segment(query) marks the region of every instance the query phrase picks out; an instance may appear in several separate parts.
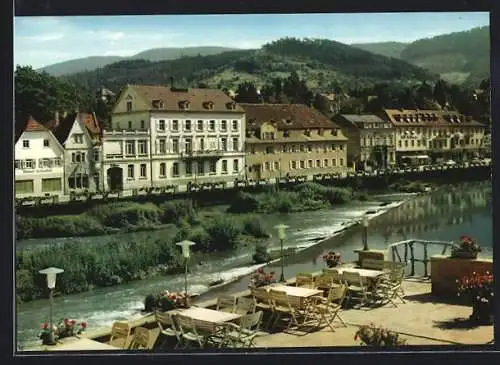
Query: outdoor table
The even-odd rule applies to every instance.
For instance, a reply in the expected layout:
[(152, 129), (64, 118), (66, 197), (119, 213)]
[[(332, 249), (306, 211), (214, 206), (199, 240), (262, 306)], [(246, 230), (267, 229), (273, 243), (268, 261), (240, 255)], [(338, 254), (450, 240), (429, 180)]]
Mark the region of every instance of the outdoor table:
[(378, 278), (387, 273), (384, 271), (368, 269), (356, 268), (339, 268), (339, 273), (348, 272), (354, 272), (359, 273), (362, 278), (366, 279), (368, 287), (371, 288), (374, 286)]
[(199, 307), (194, 306), (189, 308), (176, 310), (175, 312), (183, 316), (188, 317), (194, 320), (196, 325), (196, 321), (213, 324), (214, 326), (209, 332), (200, 333), (203, 337), (204, 344), (207, 344), (213, 337), (217, 338), (218, 334), (213, 331), (216, 325), (220, 323), (227, 322), (233, 322), (237, 320), (243, 316), (241, 314), (225, 312)]
[(176, 310), (177, 313), (195, 320), (203, 321), (207, 322), (214, 323), (230, 322), (238, 319), (242, 317), (241, 314), (225, 312), (199, 307), (194, 306), (187, 309), (182, 309)]
[(108, 350), (112, 350), (117, 351), (122, 349), (103, 343), (86, 338), (79, 338), (74, 341), (68, 342), (61, 345), (51, 346), (47, 348), (53, 351), (84, 351), (89, 350), (87, 351), (103, 350), (101, 351)]
[(302, 315), (304, 324), (309, 315), (309, 311), (311, 306), (310, 298), (318, 295), (323, 296), (323, 290), (292, 286), (288, 286), (283, 284), (273, 284), (266, 287), (268, 291), (272, 289), (286, 292), (287, 295), (291, 297), (299, 298), (300, 302), (300, 307), (296, 308), (303, 311)]

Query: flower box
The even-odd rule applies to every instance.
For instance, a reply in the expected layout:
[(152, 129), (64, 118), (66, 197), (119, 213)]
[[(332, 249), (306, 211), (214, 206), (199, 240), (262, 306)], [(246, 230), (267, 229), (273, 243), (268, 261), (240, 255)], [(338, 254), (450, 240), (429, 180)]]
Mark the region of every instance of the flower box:
[(455, 258), (472, 259), (476, 259), (481, 249), (478, 243), (472, 238), (470, 236), (462, 235), (459, 239), (458, 246), (452, 249), (451, 257)]

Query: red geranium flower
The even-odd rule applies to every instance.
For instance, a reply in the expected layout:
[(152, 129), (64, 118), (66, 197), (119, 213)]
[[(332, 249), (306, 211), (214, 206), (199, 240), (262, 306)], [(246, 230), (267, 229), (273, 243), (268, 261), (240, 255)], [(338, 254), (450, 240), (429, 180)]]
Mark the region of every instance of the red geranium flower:
[(45, 323), (42, 324), (42, 328), (44, 329), (48, 329), (49, 325), (46, 321)]
[(263, 267), (260, 268), (256, 271), (259, 273), (264, 273), (264, 271)]
[(86, 322), (82, 322), (81, 325), (81, 327), (85, 329), (86, 327), (87, 329), (87, 323)]
[(177, 297), (174, 295), (172, 295), (171, 298), (172, 300), (176, 300)]

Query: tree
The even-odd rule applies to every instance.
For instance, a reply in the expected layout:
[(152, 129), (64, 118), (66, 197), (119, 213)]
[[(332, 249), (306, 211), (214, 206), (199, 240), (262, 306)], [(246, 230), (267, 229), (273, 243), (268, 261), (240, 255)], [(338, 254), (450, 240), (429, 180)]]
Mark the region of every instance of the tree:
[(249, 82), (244, 82), (238, 86), (237, 91), (236, 90), (237, 96), (235, 97), (235, 101), (239, 103), (261, 103), (262, 101), (260, 96), (255, 85), (253, 83)]
[(445, 81), (440, 79), (436, 83), (434, 87), (433, 94), (433, 98), (439, 103), (441, 107), (445, 107), (449, 101), (449, 86)]
[(331, 114), (330, 110), (330, 106), (328, 100), (323, 96), (319, 93), (316, 93), (314, 97), (313, 106), (316, 109), (325, 115), (328, 116)]

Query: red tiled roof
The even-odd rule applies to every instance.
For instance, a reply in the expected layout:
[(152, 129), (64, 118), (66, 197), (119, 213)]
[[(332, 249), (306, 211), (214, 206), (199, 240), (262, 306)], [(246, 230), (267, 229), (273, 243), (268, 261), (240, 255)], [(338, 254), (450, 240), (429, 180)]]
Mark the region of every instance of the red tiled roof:
[(33, 119), (33, 117), (30, 117), (27, 121), (25, 126), (24, 131), (29, 131), (27, 132), (34, 131), (46, 131), (47, 129), (45, 126)]
[(58, 122), (54, 120), (47, 122), (45, 126), (50, 129), (61, 144), (65, 143), (76, 119), (78, 119), (82, 124), (89, 132), (93, 136), (102, 134), (101, 133), (99, 122), (94, 118), (93, 114), (83, 113), (70, 113), (65, 118), (61, 118)]
[[(194, 88), (184, 89), (174, 89), (164, 86), (127, 85), (135, 90), (140, 97), (146, 102), (149, 110), (184, 111), (190, 111), (205, 112), (209, 111), (214, 112), (243, 112), (243, 110), (227, 95), (222, 91), (215, 89), (198, 89)], [(181, 105), (185, 101), (189, 102), (189, 109), (183, 109)], [(163, 103), (163, 107), (155, 106), (157, 101)], [(211, 109), (207, 107), (211, 101), (214, 105)], [(230, 107), (234, 104), (234, 110)]]
[(395, 109), (384, 109), (381, 115), (384, 119), (388, 120), (396, 126), (434, 126), (432, 125), (441, 126), (479, 126), (482, 124), (476, 121), (470, 120), (458, 112), (438, 110), (417, 110)]
[(338, 128), (337, 124), (330, 120), (320, 112), (303, 104), (239, 104), (245, 110), (248, 130), (256, 129), (260, 127), (263, 122), (272, 122), (277, 123), (278, 130), (284, 130), (316, 128)]

